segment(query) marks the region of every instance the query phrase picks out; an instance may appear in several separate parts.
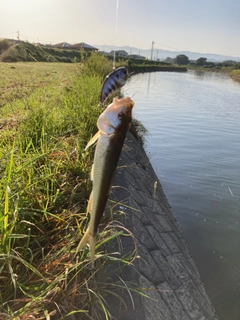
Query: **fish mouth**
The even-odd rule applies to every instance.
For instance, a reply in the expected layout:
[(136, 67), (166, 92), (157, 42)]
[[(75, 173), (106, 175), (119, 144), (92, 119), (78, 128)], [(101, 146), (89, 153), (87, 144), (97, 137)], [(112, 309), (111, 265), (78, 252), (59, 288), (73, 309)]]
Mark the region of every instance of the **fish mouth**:
[(125, 112), (124, 112), (126, 115), (130, 113), (130, 115), (134, 106), (134, 101), (129, 98), (130, 97), (126, 97), (124, 98), (123, 98), (119, 101), (122, 106), (125, 107)]
[(123, 114), (124, 113), (128, 123), (129, 123), (129, 127), (132, 122), (132, 110), (134, 106), (134, 102), (129, 98), (128, 99), (130, 100), (127, 100), (127, 103), (123, 105), (125, 108), (125, 110), (123, 110)]
[(130, 99), (132, 98), (129, 97), (125, 97), (121, 99), (114, 98), (114, 99), (113, 103), (117, 103), (116, 104), (118, 107), (123, 106), (127, 108), (128, 108), (132, 109), (134, 105), (134, 101)]
[(128, 105), (127, 106), (127, 110), (130, 115), (129, 116), (129, 120), (131, 124), (132, 121), (132, 110), (134, 106), (134, 102), (131, 100), (130, 100)]
[(129, 106), (131, 109), (131, 111), (134, 106), (134, 101), (130, 99), (130, 103)]

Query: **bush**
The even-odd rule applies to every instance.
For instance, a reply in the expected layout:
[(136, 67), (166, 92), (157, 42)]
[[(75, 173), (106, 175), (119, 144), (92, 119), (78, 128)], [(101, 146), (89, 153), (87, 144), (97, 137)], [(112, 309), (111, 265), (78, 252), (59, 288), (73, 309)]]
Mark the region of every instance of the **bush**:
[(175, 62), (180, 65), (185, 65), (189, 64), (189, 59), (186, 55), (182, 54), (178, 55), (177, 55), (175, 59)]
[(15, 48), (15, 46), (11, 46), (11, 47), (4, 51), (4, 52), (1, 56), (1, 60), (4, 62), (15, 62), (19, 61), (19, 57), (17, 52)]
[(2, 40), (0, 42), (0, 54), (2, 53), (10, 47), (11, 47), (12, 44), (6, 39)]
[(84, 72), (89, 75), (99, 76), (103, 79), (106, 75), (112, 71), (112, 66), (108, 59), (106, 59), (103, 55), (97, 54), (99, 53), (93, 52), (91, 54), (89, 58), (88, 55), (88, 54), (84, 52), (81, 52), (81, 61), (84, 65)]
[(68, 63), (72, 63), (73, 62), (70, 58), (64, 57), (60, 57), (57, 59), (59, 62)]
[(206, 64), (207, 60), (207, 58), (203, 57), (201, 57), (196, 60), (196, 65), (200, 66), (204, 66)]

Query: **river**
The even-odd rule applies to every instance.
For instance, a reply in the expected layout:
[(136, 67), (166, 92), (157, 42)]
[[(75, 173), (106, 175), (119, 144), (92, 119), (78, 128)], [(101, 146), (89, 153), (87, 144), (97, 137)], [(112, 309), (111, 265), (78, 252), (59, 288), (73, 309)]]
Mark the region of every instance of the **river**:
[(146, 138), (145, 149), (158, 176), (194, 258), (209, 296), (217, 312), (219, 320), (240, 320), (240, 314), (240, 84), (225, 75), (217, 73), (189, 71), (185, 73), (176, 73), (162, 72), (139, 74), (130, 78), (123, 90), (124, 96), (130, 96), (135, 102), (134, 117), (142, 122), (149, 132)]

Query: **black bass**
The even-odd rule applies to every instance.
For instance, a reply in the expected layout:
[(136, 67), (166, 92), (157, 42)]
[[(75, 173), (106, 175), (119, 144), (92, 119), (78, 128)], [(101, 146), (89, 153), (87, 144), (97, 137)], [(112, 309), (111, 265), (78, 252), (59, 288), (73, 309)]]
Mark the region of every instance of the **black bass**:
[(109, 105), (98, 118), (97, 124), (99, 131), (89, 142), (86, 147), (86, 149), (95, 142), (97, 141), (94, 157), (93, 168), (92, 167), (91, 177), (93, 181), (93, 189), (89, 201), (87, 211), (91, 213), (89, 225), (84, 235), (77, 248), (76, 253), (83, 248), (87, 242), (90, 246), (90, 254), (92, 265), (94, 265), (95, 253), (95, 248), (97, 229), (104, 211), (111, 188), (115, 172), (122, 148), (127, 132), (131, 124), (132, 116), (132, 110), (134, 103), (130, 98), (126, 97), (127, 98), (119, 99), (115, 98), (112, 104)]
[(126, 82), (129, 76), (129, 72), (127, 68), (125, 67), (119, 67), (113, 71), (108, 75), (106, 77), (103, 84), (100, 97), (100, 103), (103, 105), (108, 96), (114, 91), (125, 85)]

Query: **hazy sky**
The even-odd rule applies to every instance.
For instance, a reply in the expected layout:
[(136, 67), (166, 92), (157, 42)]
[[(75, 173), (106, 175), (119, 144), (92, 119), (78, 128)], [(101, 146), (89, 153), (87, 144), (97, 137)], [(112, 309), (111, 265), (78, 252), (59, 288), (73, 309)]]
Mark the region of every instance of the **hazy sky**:
[[(240, 56), (240, 0), (118, 0), (0, 0), (0, 37), (16, 38), (18, 29), (20, 34), (20, 39), (31, 42), (52, 43), (52, 44), (65, 41), (70, 43), (85, 42), (92, 45), (105, 44), (122, 46), (127, 45), (141, 49), (150, 49), (152, 41), (156, 42), (155, 47), (161, 49), (170, 49), (195, 51), (203, 53), (215, 53)], [(116, 10), (118, 4), (118, 25), (116, 33)]]

